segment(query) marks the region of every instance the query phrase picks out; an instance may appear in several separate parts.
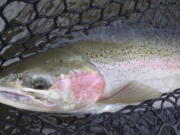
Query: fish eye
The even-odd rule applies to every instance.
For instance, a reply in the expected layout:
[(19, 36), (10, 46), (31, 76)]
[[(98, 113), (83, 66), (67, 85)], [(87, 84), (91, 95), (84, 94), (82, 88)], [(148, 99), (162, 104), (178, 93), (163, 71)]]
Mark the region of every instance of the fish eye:
[(29, 77), (25, 77), (22, 81), (22, 85), (30, 88), (43, 90), (47, 89), (51, 87), (51, 85), (45, 78), (41, 77), (33, 78)]
[(34, 89), (40, 89), (41, 90), (50, 88), (51, 85), (50, 85), (46, 79), (39, 77), (41, 78), (35, 78), (37, 79), (33, 80), (32, 85)]

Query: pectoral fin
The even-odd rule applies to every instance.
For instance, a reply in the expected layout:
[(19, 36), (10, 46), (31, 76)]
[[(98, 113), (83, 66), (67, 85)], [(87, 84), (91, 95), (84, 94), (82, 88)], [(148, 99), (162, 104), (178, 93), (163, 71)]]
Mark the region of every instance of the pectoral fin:
[(131, 82), (124, 87), (116, 93), (110, 97), (106, 99), (103, 99), (97, 102), (97, 103), (108, 104), (114, 104), (116, 103), (127, 104), (141, 102), (146, 100), (160, 97), (161, 94), (162, 93), (157, 90), (150, 87), (142, 84), (136, 81), (133, 81)]

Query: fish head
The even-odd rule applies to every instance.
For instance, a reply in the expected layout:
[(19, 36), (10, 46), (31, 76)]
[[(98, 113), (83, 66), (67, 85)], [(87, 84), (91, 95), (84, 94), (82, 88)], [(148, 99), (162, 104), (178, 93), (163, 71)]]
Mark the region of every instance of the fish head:
[(8, 75), (1, 79), (0, 84), (0, 102), (14, 107), (26, 110), (45, 112), (53, 112), (70, 113), (94, 103), (100, 98), (101, 98), (104, 92), (105, 84), (104, 80), (101, 74), (93, 67), (87, 65), (81, 64), (73, 64), (71, 61), (71, 66), (64, 63), (64, 64), (58, 67), (52, 67), (53, 65), (50, 68), (45, 66), (43, 67), (34, 68), (17, 73), (13, 73)]

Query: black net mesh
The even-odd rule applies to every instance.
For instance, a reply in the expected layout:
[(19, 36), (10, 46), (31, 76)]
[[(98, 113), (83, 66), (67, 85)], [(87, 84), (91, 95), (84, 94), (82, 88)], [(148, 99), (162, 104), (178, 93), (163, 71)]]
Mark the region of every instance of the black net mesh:
[[(86, 135), (84, 134), (91, 135), (151, 135), (179, 135), (180, 131), (180, 109), (177, 105), (177, 103), (180, 98), (180, 88), (172, 93), (162, 95), (162, 97), (158, 99), (152, 100), (147, 101), (136, 106), (128, 106), (121, 110), (115, 113), (105, 113), (97, 115), (78, 115), (78, 116), (41, 113), (37, 113), (21, 111), (5, 106), (1, 105), (1, 119), (0, 124), (1, 134), (24, 135)], [(155, 109), (152, 105), (156, 102), (160, 102), (163, 107), (160, 109)], [(163, 108), (165, 102), (170, 104), (174, 107), (168, 108)]]
[[(180, 13), (180, 1), (176, 0), (77, 0), (0, 0), (0, 67), (2, 68), (14, 62), (19, 61), (34, 54), (47, 47), (51, 47), (64, 42), (76, 40), (76, 32), (82, 32), (85, 36), (93, 28), (104, 25), (108, 25), (115, 21), (119, 20), (123, 23), (133, 23), (145, 25), (149, 27), (175, 29), (179, 29)], [(91, 135), (95, 134), (98, 135), (104, 134), (111, 135), (176, 135), (180, 134), (180, 108), (176, 105), (179, 101), (180, 91), (179, 89), (171, 93), (163, 95), (158, 99), (148, 101), (136, 106), (129, 106), (115, 113), (106, 113), (98, 115), (84, 115), (72, 116), (53, 114), (28, 112), (1, 105), (0, 128), (0, 134), (15, 135), (74, 135), (72, 134)], [(161, 106), (160, 109), (156, 109), (152, 106), (158, 102)], [(169, 104), (170, 108), (163, 108), (164, 104)]]

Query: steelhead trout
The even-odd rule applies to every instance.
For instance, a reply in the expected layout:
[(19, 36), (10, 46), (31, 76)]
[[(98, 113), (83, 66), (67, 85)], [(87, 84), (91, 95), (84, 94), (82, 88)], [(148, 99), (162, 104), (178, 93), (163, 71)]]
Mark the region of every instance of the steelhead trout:
[(128, 42), (123, 44), (117, 43), (113, 43), (93, 42), (87, 41), (85, 42), (80, 42), (46, 51), (6, 68), (5, 70), (1, 71), (0, 90), (0, 102), (17, 108), (28, 110), (44, 112), (75, 113), (74, 112), (82, 113), (86, 112), (90, 113), (113, 112), (118, 110), (125, 105), (138, 103), (148, 99), (157, 98), (163, 93), (172, 91), (180, 87), (180, 45), (160, 44), (135, 44), (132, 42)]

